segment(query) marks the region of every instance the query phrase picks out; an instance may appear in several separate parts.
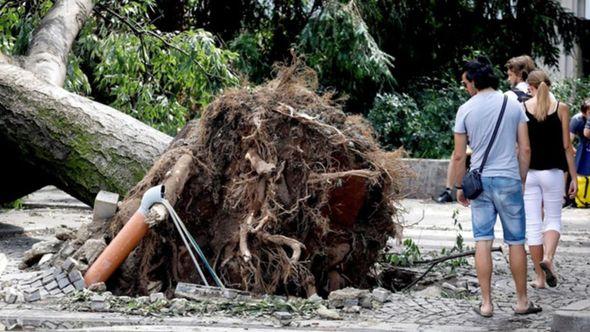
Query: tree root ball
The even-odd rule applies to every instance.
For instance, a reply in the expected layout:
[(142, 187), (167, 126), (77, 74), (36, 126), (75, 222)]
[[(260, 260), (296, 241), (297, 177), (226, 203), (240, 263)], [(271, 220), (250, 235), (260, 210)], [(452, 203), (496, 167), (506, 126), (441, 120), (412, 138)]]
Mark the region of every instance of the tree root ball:
[[(317, 79), (313, 71), (297, 63), (279, 71), (276, 79), (256, 88), (245, 87), (228, 91), (219, 97), (204, 111), (200, 121), (189, 122), (140, 183), (130, 191), (115, 217), (97, 235), (110, 241), (134, 212), (144, 191), (155, 184), (167, 183), (166, 195), (226, 286), (261, 293), (307, 296), (317, 293), (321, 295), (346, 286), (362, 287), (368, 285), (366, 276), (388, 238), (396, 236), (396, 211), (395, 204), (405, 171), (398, 160), (400, 152), (385, 152), (380, 149), (368, 124), (359, 116), (346, 116), (328, 95), (316, 95)], [(202, 283), (188, 252), (170, 220), (154, 226), (108, 283), (110, 289), (121, 294), (143, 294), (153, 291), (172, 291), (178, 281)]]

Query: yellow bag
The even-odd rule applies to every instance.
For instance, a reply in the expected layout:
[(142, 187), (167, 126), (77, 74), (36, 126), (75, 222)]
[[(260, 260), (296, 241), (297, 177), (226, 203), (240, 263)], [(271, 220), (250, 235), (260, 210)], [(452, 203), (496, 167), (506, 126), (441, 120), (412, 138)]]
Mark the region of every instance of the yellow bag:
[(581, 208), (586, 208), (590, 207), (590, 176), (578, 176), (577, 178), (578, 186), (578, 190), (577, 194), (575, 198), (575, 203), (576, 207)]

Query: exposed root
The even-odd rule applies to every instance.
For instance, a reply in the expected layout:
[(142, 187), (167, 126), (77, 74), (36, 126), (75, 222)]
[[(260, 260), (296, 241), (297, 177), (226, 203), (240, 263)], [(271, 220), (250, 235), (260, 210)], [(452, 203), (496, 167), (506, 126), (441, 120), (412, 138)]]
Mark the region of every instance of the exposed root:
[(270, 173), (275, 169), (275, 165), (262, 160), (258, 154), (255, 149), (251, 149), (246, 153), (245, 158), (246, 160), (250, 161), (252, 167), (256, 172), (259, 175), (265, 175)]
[(251, 260), (252, 256), (251, 252), (248, 248), (248, 230), (250, 226), (252, 223), (253, 217), (253, 213), (250, 213), (247, 218), (245, 223), (240, 224), (240, 237), (239, 246), (242, 259), (247, 263)]
[(381, 174), (375, 171), (365, 170), (351, 170), (349, 171), (338, 172), (328, 173), (311, 173), (308, 180), (310, 184), (342, 178), (353, 176), (366, 178), (374, 180)]
[(266, 232), (261, 232), (256, 235), (265, 242), (272, 243), (281, 246), (287, 246), (291, 248), (292, 252), (290, 259), (291, 264), (294, 264), (298, 262), (300, 258), (302, 249), (305, 249), (305, 245), (298, 241), (294, 239), (281, 235), (272, 235)]

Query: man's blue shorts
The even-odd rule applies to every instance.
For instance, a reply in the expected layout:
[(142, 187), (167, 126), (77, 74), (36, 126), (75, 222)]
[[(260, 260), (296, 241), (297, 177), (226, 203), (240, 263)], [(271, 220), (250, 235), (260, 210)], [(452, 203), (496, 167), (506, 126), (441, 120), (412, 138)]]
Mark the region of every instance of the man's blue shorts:
[(504, 177), (482, 177), (483, 191), (477, 199), (471, 201), (472, 222), (474, 237), (474, 241), (489, 240), (494, 240), (494, 227), (498, 214), (502, 224), (504, 243), (511, 245), (525, 244), (525, 232), (526, 226), (522, 184), (520, 180)]

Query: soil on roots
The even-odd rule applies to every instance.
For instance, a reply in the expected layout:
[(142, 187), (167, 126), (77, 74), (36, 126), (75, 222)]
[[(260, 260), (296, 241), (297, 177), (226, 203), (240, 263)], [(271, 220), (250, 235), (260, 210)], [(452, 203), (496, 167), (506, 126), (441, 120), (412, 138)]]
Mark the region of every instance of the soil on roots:
[[(192, 162), (183, 175), (188, 177), (183, 186), (165, 194), (227, 287), (237, 288), (257, 293), (284, 294), (307, 296), (317, 293), (322, 295), (332, 290), (347, 286), (367, 287), (366, 276), (389, 237), (396, 236), (396, 212), (394, 201), (399, 193), (404, 171), (398, 161), (399, 153), (381, 151), (369, 126), (360, 116), (346, 116), (330, 97), (316, 94), (316, 75), (310, 70), (297, 64), (280, 70), (276, 79), (256, 88), (245, 87), (228, 91), (209, 105), (199, 121), (189, 123), (143, 179), (127, 196), (115, 217), (96, 235), (111, 240), (137, 208), (143, 192), (149, 187), (162, 183), (171, 176), (170, 170), (183, 155), (192, 155)], [(109, 288), (120, 294), (144, 294), (155, 290), (172, 291), (178, 281), (202, 283), (187, 251), (171, 221), (153, 227), (109, 282)]]

